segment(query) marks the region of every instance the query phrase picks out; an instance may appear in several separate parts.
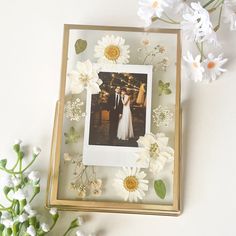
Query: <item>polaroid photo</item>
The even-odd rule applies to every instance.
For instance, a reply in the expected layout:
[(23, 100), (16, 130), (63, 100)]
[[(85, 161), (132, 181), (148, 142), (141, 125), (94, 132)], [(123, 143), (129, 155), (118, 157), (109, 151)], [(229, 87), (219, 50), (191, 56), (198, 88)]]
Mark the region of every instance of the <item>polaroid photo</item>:
[(83, 162), (84, 165), (106, 166), (127, 167), (141, 167), (137, 163), (139, 149), (137, 142), (140, 136), (144, 136), (145, 134), (150, 132), (151, 120), (152, 75), (152, 65), (104, 65), (99, 72), (99, 77), (104, 83), (100, 86), (101, 90), (99, 94), (91, 94), (87, 93), (85, 127), (84, 135)]

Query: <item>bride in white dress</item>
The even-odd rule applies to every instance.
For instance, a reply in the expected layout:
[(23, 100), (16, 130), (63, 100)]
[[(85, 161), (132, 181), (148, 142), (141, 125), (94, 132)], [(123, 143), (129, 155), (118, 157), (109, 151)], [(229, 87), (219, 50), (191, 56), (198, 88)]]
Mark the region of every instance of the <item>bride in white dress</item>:
[(130, 107), (130, 96), (126, 94), (126, 90), (122, 90), (121, 93), (121, 98), (123, 105), (123, 113), (119, 121), (117, 133), (117, 138), (121, 140), (129, 140), (129, 139), (134, 137), (133, 127), (132, 120), (132, 115)]

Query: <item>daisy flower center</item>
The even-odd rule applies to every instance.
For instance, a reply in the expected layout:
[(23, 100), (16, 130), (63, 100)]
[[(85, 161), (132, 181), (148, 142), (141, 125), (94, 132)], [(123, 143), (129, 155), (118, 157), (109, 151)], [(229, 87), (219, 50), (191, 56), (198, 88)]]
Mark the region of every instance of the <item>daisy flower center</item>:
[(143, 39), (142, 44), (143, 42), (144, 47), (145, 46), (149, 45), (149, 40), (147, 39)]
[(198, 64), (195, 62), (192, 63), (193, 68), (198, 68)]
[(106, 47), (104, 53), (105, 57), (109, 60), (117, 60), (119, 58), (121, 51), (120, 53), (120, 48), (118, 46), (114, 45), (110, 45)]
[(132, 192), (133, 192), (138, 189), (138, 185), (139, 185), (138, 179), (134, 176), (129, 176), (125, 178), (123, 182), (124, 187), (127, 191)]
[(152, 145), (151, 143), (150, 150), (150, 154), (151, 158), (152, 158), (156, 159), (157, 155), (159, 152), (159, 147), (157, 143), (153, 143)]
[(216, 63), (212, 61), (210, 61), (209, 63), (208, 61), (207, 68), (209, 69), (213, 69), (216, 65)]
[(152, 4), (152, 8), (156, 9), (159, 5), (158, 2), (158, 1), (154, 1)]

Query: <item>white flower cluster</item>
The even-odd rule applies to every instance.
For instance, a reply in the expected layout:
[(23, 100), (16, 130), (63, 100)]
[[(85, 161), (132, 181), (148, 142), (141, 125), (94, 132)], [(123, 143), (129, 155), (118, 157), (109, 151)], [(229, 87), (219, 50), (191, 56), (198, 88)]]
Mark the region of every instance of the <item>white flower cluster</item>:
[(72, 121), (78, 121), (83, 117), (85, 117), (85, 113), (84, 112), (83, 113), (81, 107), (85, 104), (78, 98), (72, 98), (72, 99), (66, 102), (65, 107), (65, 114), (66, 118), (70, 119)]
[[(196, 45), (200, 55), (193, 56), (189, 51), (184, 57), (186, 67), (187, 77), (195, 81), (204, 81), (208, 82), (216, 80), (222, 73), (226, 71), (222, 66), (227, 62), (227, 58), (223, 58), (223, 55), (219, 53), (213, 53), (213, 51), (218, 50), (220, 45), (217, 38), (217, 32), (221, 25), (222, 18), (225, 23), (230, 23), (230, 30), (236, 30), (236, 0), (214, 1), (211, 0), (205, 1), (203, 6), (200, 2), (190, 2), (189, 5), (186, 1), (180, 0), (175, 0), (171, 1), (167, 0), (140, 0), (139, 3), (140, 7), (137, 14), (145, 21), (146, 25), (150, 25), (156, 18), (165, 22), (172, 24), (180, 24), (184, 37), (188, 40), (192, 41)], [(182, 19), (178, 23), (165, 13), (172, 8), (174, 5), (177, 10), (177, 13), (181, 14), (180, 18)], [(218, 14), (218, 18), (217, 22), (211, 22), (211, 13), (215, 13)], [(214, 54), (218, 54), (218, 56), (214, 56)]]

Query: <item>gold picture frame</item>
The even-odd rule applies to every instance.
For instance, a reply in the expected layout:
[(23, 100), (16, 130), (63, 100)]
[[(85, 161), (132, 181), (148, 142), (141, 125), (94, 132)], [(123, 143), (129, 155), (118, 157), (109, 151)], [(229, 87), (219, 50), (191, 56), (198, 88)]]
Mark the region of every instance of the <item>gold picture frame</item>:
[[(181, 184), (180, 172), (181, 162), (180, 158), (181, 152), (181, 108), (180, 104), (181, 88), (181, 53), (180, 30), (176, 29), (149, 29), (130, 27), (98, 26), (86, 25), (64, 25), (64, 32), (62, 62), (61, 75), (60, 92), (59, 101), (57, 102), (55, 114), (54, 126), (52, 138), (51, 153), (47, 187), (46, 207), (56, 207), (60, 210), (79, 211), (105, 212), (130, 213), (136, 214), (169, 215), (176, 216), (181, 213)], [(177, 45), (176, 56), (177, 60), (176, 65), (176, 82), (175, 105), (175, 141), (174, 145), (175, 153), (173, 179), (173, 200), (172, 204), (154, 204), (132, 203), (122, 202), (102, 201), (59, 199), (58, 196), (59, 174), (60, 168), (60, 147), (62, 140), (63, 118), (64, 110), (65, 94), (67, 70), (67, 61), (69, 38), (69, 34), (70, 30), (94, 30), (113, 31), (161, 33), (164, 34), (172, 34), (176, 35)]]

